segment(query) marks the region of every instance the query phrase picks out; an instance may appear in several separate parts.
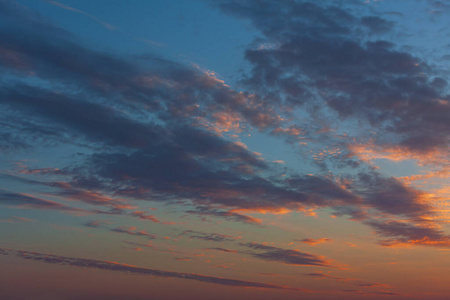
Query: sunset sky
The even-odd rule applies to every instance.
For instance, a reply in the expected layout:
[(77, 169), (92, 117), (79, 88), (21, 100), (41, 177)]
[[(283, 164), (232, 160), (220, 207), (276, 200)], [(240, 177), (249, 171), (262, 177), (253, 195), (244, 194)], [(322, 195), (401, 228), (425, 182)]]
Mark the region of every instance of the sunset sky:
[(450, 299), (450, 90), (450, 1), (420, 0), (325, 0), (321, 1), (229, 0), (205, 1), (187, 0), (0, 0), (0, 300), (145, 300), (244, 299), (253, 300), (404, 299), (435, 300)]

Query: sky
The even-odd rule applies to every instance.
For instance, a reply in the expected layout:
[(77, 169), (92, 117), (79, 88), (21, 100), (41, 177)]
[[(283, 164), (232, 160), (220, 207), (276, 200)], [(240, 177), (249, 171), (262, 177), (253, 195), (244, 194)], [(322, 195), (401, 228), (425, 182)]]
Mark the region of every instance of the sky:
[(233, 299), (325, 299), (402, 299), (441, 300), (450, 298), (450, 91), (447, 79), (450, 73), (450, 1), (420, 0), (330, 0), (316, 1), (222, 0), (212, 1), (180, 0), (95, 0), (0, 0), (0, 271), (0, 299), (15, 300)]

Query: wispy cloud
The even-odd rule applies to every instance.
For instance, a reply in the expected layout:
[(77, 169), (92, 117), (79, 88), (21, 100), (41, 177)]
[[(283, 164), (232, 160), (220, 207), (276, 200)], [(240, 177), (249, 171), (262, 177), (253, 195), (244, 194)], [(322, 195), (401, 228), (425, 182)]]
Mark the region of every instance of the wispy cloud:
[(190, 230), (186, 230), (179, 235), (182, 236), (187, 236), (191, 239), (198, 239), (207, 241), (220, 242), (232, 242), (240, 238), (238, 237), (228, 235), (216, 233), (208, 233)]
[(257, 251), (247, 252), (247, 253), (254, 257), (264, 260), (268, 261), (281, 262), (288, 265), (305, 266), (313, 266), (334, 267), (325, 257), (302, 252), (298, 250), (292, 249), (285, 249), (277, 247), (256, 243), (241, 243), (241, 245)]
[(96, 22), (100, 24), (104, 27), (110, 30), (114, 30), (117, 28), (116, 27), (104, 21), (93, 15), (78, 9), (72, 7), (61, 3), (57, 1), (47, 0), (42, 0), (48, 3), (61, 8), (65, 10), (72, 11), (83, 15), (88, 17)]
[(156, 239), (157, 237), (156, 235), (149, 233), (144, 230), (139, 230), (135, 227), (131, 226), (123, 226), (116, 228), (110, 230), (117, 233), (120, 233), (137, 236), (145, 237), (149, 239)]
[(308, 244), (313, 246), (318, 244), (325, 243), (331, 241), (331, 239), (327, 238), (311, 239), (313, 238), (306, 238), (301, 240), (296, 240), (294, 241), (299, 241), (303, 243)]
[(22, 193), (11, 192), (4, 190), (0, 190), (0, 204), (12, 205), (20, 208), (35, 209), (47, 209), (81, 213), (82, 212), (87, 212), (86, 210), (70, 207), (60, 203), (45, 199)]
[(101, 270), (121, 272), (139, 275), (148, 275), (157, 277), (186, 279), (228, 286), (274, 289), (291, 290), (305, 292), (308, 290), (285, 286), (281, 286), (272, 284), (232, 279), (197, 274), (191, 273), (185, 273), (145, 268), (114, 262), (88, 259), (60, 256), (20, 250), (13, 250), (4, 248), (0, 248), (0, 253), (4, 255), (13, 255), (25, 259), (54, 264), (66, 265), (79, 267), (90, 268)]

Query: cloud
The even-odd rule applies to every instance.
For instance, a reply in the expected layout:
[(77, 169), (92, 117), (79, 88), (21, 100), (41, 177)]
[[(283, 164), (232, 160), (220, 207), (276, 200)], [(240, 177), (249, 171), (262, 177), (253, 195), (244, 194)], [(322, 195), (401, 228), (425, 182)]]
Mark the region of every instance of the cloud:
[(217, 247), (213, 248), (208, 248), (208, 250), (212, 250), (228, 253), (237, 253), (237, 251), (229, 249)]
[(279, 276), (279, 274), (271, 273), (258, 273), (258, 275), (269, 276)]
[(346, 293), (352, 293), (362, 295), (376, 295), (393, 296), (401, 296), (403, 295), (398, 293), (386, 291), (373, 292), (356, 290), (352, 289), (341, 290)]
[(86, 16), (90, 18), (96, 22), (100, 24), (106, 28), (110, 30), (112, 30), (116, 29), (116, 27), (110, 24), (105, 22), (98, 18), (90, 14), (80, 10), (61, 3), (56, 1), (46, 0), (44, 0), (44, 1), (53, 5), (61, 8), (67, 10), (75, 12)]
[[(335, 183), (328, 179), (317, 176), (298, 176), (287, 179), (282, 179), (269, 181), (259, 176), (250, 176), (232, 171), (233, 162), (205, 158), (201, 161), (192, 158), (193, 153), (188, 152), (186, 148), (174, 148), (170, 146), (149, 149), (144, 151), (138, 151), (128, 155), (119, 153), (114, 154), (106, 153), (100, 153), (93, 155), (89, 163), (92, 173), (114, 185), (136, 187), (125, 192), (128, 197), (133, 196), (133, 191), (137, 189), (136, 198), (150, 198), (152, 194), (162, 199), (168, 199), (178, 196), (189, 198), (198, 205), (213, 204), (224, 205), (233, 210), (228, 212), (237, 213), (241, 211), (275, 211), (286, 208), (294, 210), (313, 204), (317, 206), (328, 206), (357, 203), (358, 197), (340, 187)], [(241, 220), (250, 221), (250, 219), (226, 212), (222, 213), (212, 210), (213, 214)], [(152, 188), (152, 193), (144, 193), (147, 188)], [(195, 136), (190, 138), (195, 142)], [(202, 143), (208, 141), (203, 139)]]
[(305, 276), (318, 279), (325, 279), (334, 280), (347, 283), (355, 286), (369, 288), (377, 288), (384, 287), (382, 288), (390, 287), (387, 285), (382, 283), (362, 281), (358, 279), (346, 278), (335, 276), (328, 274), (316, 272), (312, 272), (314, 273), (307, 273), (303, 275)]
[(123, 226), (116, 228), (110, 230), (117, 233), (129, 234), (128, 235), (140, 236), (145, 237), (149, 239), (157, 239), (157, 236), (149, 233), (144, 230), (139, 230), (135, 227), (131, 226)]
[(129, 214), (132, 216), (137, 217), (140, 219), (145, 220), (149, 220), (156, 223), (160, 223), (160, 221), (154, 216), (147, 213), (143, 211), (135, 211)]
[(245, 287), (288, 290), (301, 291), (305, 292), (306, 290), (296, 288), (265, 283), (256, 282), (225, 278), (189, 273), (185, 273), (145, 268), (114, 262), (88, 259), (60, 256), (20, 250), (13, 250), (4, 248), (0, 248), (0, 253), (4, 255), (14, 255), (21, 258), (29, 260), (55, 264), (65, 265), (103, 270), (120, 272), (139, 275), (146, 275), (167, 278), (177, 278), (191, 280), (236, 287)]
[(173, 259), (173, 260), (178, 261), (190, 261), (194, 259), (190, 257), (176, 257), (174, 258)]
[(0, 222), (15, 223), (32, 222), (35, 220), (27, 218), (21, 217), (13, 216), (7, 219), (0, 219)]
[(300, 242), (314, 246), (318, 244), (319, 244), (331, 241), (331, 239), (327, 238), (314, 239), (310, 238), (304, 238), (306, 239), (298, 240), (294, 240), (296, 241), (300, 241)]
[(308, 273), (303, 275), (305, 275), (305, 276), (317, 278), (321, 279), (325, 278), (329, 278), (331, 276), (323, 273)]
[[(97, 189), (113, 194), (140, 199), (159, 199), (168, 201), (179, 198), (188, 199), (198, 206), (220, 205), (226, 207), (226, 211), (211, 209), (200, 213), (223, 217), (229, 220), (256, 223), (257, 219), (242, 215), (239, 211), (274, 212), (292, 210), (302, 210), (309, 206), (317, 207), (354, 205), (361, 201), (357, 196), (325, 177), (297, 175), (286, 179), (267, 179), (265, 172), (270, 172), (270, 165), (240, 144), (229, 141), (218, 134), (193, 125), (200, 116), (226, 113), (236, 115), (242, 120), (259, 128), (272, 127), (274, 134), (284, 132), (295, 135), (301, 133), (301, 128), (295, 126), (281, 127), (273, 108), (256, 95), (236, 92), (199, 70), (191, 69), (169, 61), (150, 57), (141, 58), (147, 63), (141, 64), (105, 53), (99, 53), (82, 46), (72, 36), (61, 36), (56, 28), (43, 33), (36, 33), (32, 26), (25, 28), (15, 28), (37, 42), (29, 47), (8, 31), (4, 38), (22, 56), (31, 61), (32, 70), (36, 77), (61, 83), (61, 88), (51, 92), (42, 85), (38, 86), (25, 83), (0, 86), (1, 105), (19, 115), (26, 115), (36, 131), (43, 135), (42, 122), (66, 129), (65, 134), (98, 149), (108, 145), (108, 151), (97, 150), (81, 164), (71, 168), (73, 179), (71, 189), (63, 187), (63, 194), (94, 204), (106, 203), (105, 198), (84, 189), (93, 190), (97, 183)], [(38, 22), (17, 11), (17, 19), (25, 19), (33, 24)], [(64, 89), (69, 83), (81, 89), (82, 93), (73, 93), (71, 89)], [(111, 102), (101, 101), (102, 97), (112, 98)], [(201, 111), (197, 103), (201, 103), (205, 110)], [(143, 69), (148, 64), (154, 68)], [(75, 57), (69, 61), (63, 57)], [(251, 173), (241, 171), (252, 169)]]
[(20, 208), (37, 209), (44, 209), (57, 210), (71, 212), (87, 212), (84, 210), (70, 207), (63, 204), (45, 199), (39, 198), (28, 194), (11, 192), (4, 190), (0, 189), (0, 204), (12, 205), (16, 206)]
[[(258, 96), (235, 91), (213, 78), (209, 74), (195, 68), (186, 67), (174, 62), (155, 56), (148, 55), (126, 59), (86, 48), (73, 35), (49, 24), (44, 24), (37, 18), (33, 18), (20, 8), (12, 6), (8, 9), (15, 12), (9, 14), (2, 35), (3, 44), (7, 45), (5, 51), (9, 51), (21, 61), (28, 62), (26, 71), (43, 80), (49, 80), (58, 84), (60, 94), (67, 93), (69, 87), (77, 86), (82, 94), (70, 93), (77, 98), (81, 97), (93, 100), (99, 97), (115, 95), (114, 104), (104, 110), (103, 117), (109, 116), (105, 121), (118, 117), (111, 114), (111, 106), (119, 107), (141, 116), (146, 114), (161, 119), (187, 119), (191, 123), (203, 117), (206, 110), (221, 120), (220, 116), (233, 115), (236, 120), (248, 121), (259, 128), (281, 121), (271, 108), (258, 105)], [(81, 110), (89, 107), (95, 110), (84, 119), (87, 127), (93, 125), (96, 106), (84, 101), (78, 106), (74, 103), (70, 104)], [(64, 114), (66, 106), (61, 103), (51, 113), (59, 112)], [(116, 138), (126, 139), (119, 125), (112, 126), (118, 130)], [(14, 72), (19, 68), (4, 61), (4, 67)], [(69, 118), (67, 124), (82, 130), (73, 118)], [(92, 134), (98, 134), (106, 128), (102, 126)], [(49, 102), (43, 104), (57, 103), (51, 100), (57, 96), (53, 95)], [(35, 30), (45, 25), (48, 30)], [(136, 133), (137, 137), (145, 129), (141, 128)], [(199, 107), (198, 102), (204, 103), (205, 109)], [(17, 24), (25, 24), (28, 26), (17, 26)], [(47, 113), (45, 117), (51, 117)], [(41, 113), (45, 113), (45, 108)]]
[[(254, 1), (222, 1), (216, 4), (225, 12), (250, 20), (262, 34), (265, 47), (248, 48), (244, 56), (253, 68), (243, 84), (252, 92), (235, 91), (211, 72), (151, 55), (124, 57), (94, 50), (71, 34), (45, 21), (37, 15), (8, 2), (2, 2), (0, 34), (1, 50), (9, 59), (0, 59), (1, 70), (12, 78), (0, 82), (0, 117), (8, 127), (0, 127), (0, 133), (11, 146), (9, 151), (23, 147), (31, 151), (42, 145), (72, 144), (88, 150), (86, 154), (70, 161), (56, 170), (38, 167), (33, 175), (66, 175), (68, 181), (46, 182), (57, 191), (52, 194), (94, 205), (109, 207), (108, 211), (95, 210), (96, 213), (126, 215), (125, 209), (132, 209), (122, 199), (188, 204), (193, 207), (188, 213), (258, 225), (259, 220), (243, 213), (284, 213), (329, 207), (335, 215), (349, 215), (353, 220), (366, 221), (371, 213), (383, 213), (417, 222), (431, 216), (432, 207), (423, 201), (424, 193), (397, 180), (362, 168), (359, 162), (349, 158), (351, 148), (347, 142), (351, 138), (330, 129), (328, 119), (340, 115), (342, 123), (360, 121), (366, 134), (366, 126), (383, 129), (387, 134), (373, 139), (374, 146), (395, 145), (416, 154), (445, 149), (448, 142), (448, 104), (444, 93), (446, 80), (432, 75), (433, 68), (410, 53), (398, 50), (396, 44), (377, 39), (395, 25), (389, 20), (367, 14), (353, 15), (353, 11), (323, 3)], [(333, 176), (324, 160), (317, 159), (314, 166), (320, 171), (312, 176), (293, 171), (281, 177), (276, 166), (223, 133), (228, 131), (238, 133), (253, 127), (262, 134), (298, 143), (300, 138), (327, 147), (336, 143), (344, 148), (337, 158), (331, 160), (343, 170), (343, 176)], [(127, 215), (156, 222), (156, 217), (138, 210)], [(49, 202), (28, 199), (30, 205), (52, 207)], [(294, 118), (293, 111), (301, 110), (302, 117)]]
[(362, 18), (361, 17), (360, 23), (364, 26), (368, 28), (371, 32), (376, 33), (381, 33), (389, 31), (393, 28), (393, 22), (382, 18), (377, 16), (367, 16)]
[(359, 173), (358, 176), (358, 181), (354, 188), (367, 202), (370, 205), (383, 212), (399, 216), (403, 215), (413, 219), (419, 220), (424, 217), (432, 215), (432, 206), (423, 201), (426, 193), (406, 185), (397, 179), (393, 178), (386, 178), (375, 172)]
[(439, 70), (429, 64), (420, 57), (399, 48), (395, 43), (385, 40), (390, 37), (382, 34), (393, 33), (395, 24), (386, 15), (382, 17), (374, 15), (375, 11), (365, 10), (359, 7), (357, 15), (352, 9), (357, 4), (349, 3), (344, 6), (336, 6), (327, 2), (314, 3), (305, 1), (279, 1), (275, 3), (268, 1), (220, 1), (217, 5), (224, 13), (249, 20), (264, 37), (259, 43), (276, 44), (276, 47), (258, 49), (248, 48), (245, 53), (246, 60), (251, 64), (252, 70), (244, 80), (247, 86), (257, 91), (262, 95), (271, 95), (271, 99), (280, 99), (279, 104), (290, 108), (297, 107), (311, 111), (320, 116), (319, 109), (325, 117), (328, 112), (325, 108), (333, 110), (342, 119), (353, 118), (377, 131), (384, 130), (385, 134), (372, 136), (378, 145), (397, 145), (417, 153), (426, 153), (438, 148), (444, 150), (448, 147), (450, 140), (450, 120), (446, 117), (450, 112), (446, 91), (447, 81), (439, 76)]
[(229, 211), (215, 210), (207, 207), (203, 207), (199, 206), (196, 211), (190, 210), (191, 211), (186, 211), (187, 213), (192, 214), (203, 216), (210, 216), (223, 218), (230, 221), (246, 223), (247, 224), (260, 224), (261, 222), (259, 219), (245, 215)]
[(40, 174), (44, 175), (51, 174), (51, 175), (58, 174), (64, 174), (64, 171), (61, 170), (57, 168), (43, 168), (31, 169), (24, 166), (24, 168), (23, 169), (19, 171), (19, 173), (26, 174)]
[(122, 241), (125, 243), (129, 245), (135, 246), (139, 246), (138, 248), (142, 247), (149, 248), (156, 248), (156, 246), (155, 246), (150, 242), (143, 244), (145, 243), (140, 243), (128, 241)]
[[(0, 104), (11, 106), (21, 111), (31, 113), (35, 117), (39, 117), (43, 120), (50, 119), (51, 122), (55, 122), (77, 132), (81, 132), (93, 141), (100, 139), (116, 145), (138, 147), (146, 145), (145, 138), (153, 138), (156, 134), (157, 127), (146, 126), (130, 119), (126, 119), (117, 114), (114, 110), (109, 107), (85, 101), (56, 93), (49, 92), (40, 88), (23, 85), (5, 88), (0, 89), (3, 100)], [(15, 104), (8, 101), (14, 99)]]
[(381, 245), (386, 246), (409, 245), (421, 245), (443, 247), (450, 247), (450, 236), (437, 228), (433, 227), (433, 224), (416, 224), (408, 222), (392, 221), (380, 222), (382, 221), (368, 221), (367, 224), (374, 228), (377, 234), (389, 238), (380, 242)]
[(208, 233), (190, 230), (186, 230), (179, 235), (182, 236), (187, 236), (191, 239), (199, 239), (207, 241), (220, 242), (230, 242), (234, 241), (240, 237), (236, 237), (229, 235), (214, 233)]
[(251, 252), (246, 252), (250, 255), (259, 259), (270, 261), (281, 262), (288, 265), (303, 266), (312, 266), (333, 267), (329, 261), (326, 261), (324, 257), (302, 252), (298, 250), (285, 249), (256, 243), (241, 243), (241, 245), (257, 251)]
[(101, 227), (106, 224), (110, 224), (110, 222), (109, 221), (101, 220), (94, 220), (96, 221), (91, 221), (84, 224), (87, 227), (96, 228)]
[(103, 206), (107, 206), (120, 209), (133, 208), (132, 206), (125, 203), (125, 200), (121, 199), (114, 199), (106, 196), (94, 191), (85, 190), (73, 188), (70, 183), (64, 182), (52, 182), (47, 185), (60, 189), (60, 191), (55, 193), (56, 195), (64, 197), (66, 199), (80, 201), (92, 205)]

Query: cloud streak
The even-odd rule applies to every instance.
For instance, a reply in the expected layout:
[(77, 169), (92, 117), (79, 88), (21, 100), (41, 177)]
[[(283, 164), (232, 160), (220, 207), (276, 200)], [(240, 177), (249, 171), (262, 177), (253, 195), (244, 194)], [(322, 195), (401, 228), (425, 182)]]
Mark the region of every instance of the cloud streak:
[(186, 230), (179, 235), (182, 236), (188, 236), (189, 239), (198, 239), (207, 241), (220, 242), (232, 242), (240, 238), (234, 236), (216, 233), (208, 233), (190, 230)]
[(153, 234), (149, 233), (144, 230), (139, 230), (135, 227), (131, 226), (123, 226), (116, 228), (110, 230), (113, 232), (131, 235), (143, 237), (145, 237), (149, 239), (157, 239), (157, 236)]
[(44, 209), (57, 210), (69, 212), (87, 212), (86, 210), (70, 207), (60, 203), (45, 199), (22, 193), (11, 192), (4, 190), (0, 190), (0, 203), (3, 204), (16, 206), (20, 208), (33, 209)]
[(178, 278), (183, 279), (223, 285), (227, 286), (274, 289), (300, 291), (304, 292), (307, 290), (264, 283), (216, 277), (191, 273), (185, 273), (145, 268), (114, 262), (88, 259), (71, 257), (60, 256), (20, 250), (13, 250), (4, 248), (0, 248), (0, 253), (3, 255), (13, 255), (25, 259), (47, 263), (65, 265), (111, 271), (121, 272), (130, 274), (143, 275), (167, 278)]
[(241, 245), (257, 251), (249, 252), (248, 254), (259, 259), (270, 261), (281, 262), (288, 265), (299, 266), (313, 266), (330, 267), (334, 266), (328, 261), (324, 257), (303, 252), (298, 250), (286, 249), (281, 248), (252, 242), (253, 243), (241, 243)]
[(80, 10), (67, 5), (65, 5), (59, 2), (50, 0), (43, 0), (46, 2), (53, 5), (61, 8), (65, 10), (72, 11), (86, 16), (90, 18), (96, 22), (100, 24), (106, 28), (110, 30), (112, 30), (116, 29), (116, 27), (110, 24), (105, 22), (98, 18), (90, 14)]

